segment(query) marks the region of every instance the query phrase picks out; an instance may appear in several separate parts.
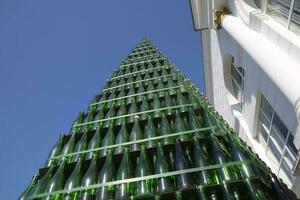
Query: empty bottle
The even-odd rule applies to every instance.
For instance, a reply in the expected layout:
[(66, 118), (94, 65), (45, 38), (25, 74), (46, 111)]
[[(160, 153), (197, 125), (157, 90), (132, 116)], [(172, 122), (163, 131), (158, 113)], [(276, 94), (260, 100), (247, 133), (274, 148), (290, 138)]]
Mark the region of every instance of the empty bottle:
[[(175, 147), (175, 167), (176, 171), (184, 170), (185, 169), (189, 169), (191, 165), (188, 161), (184, 150), (179, 140), (177, 140)], [(187, 174), (183, 173), (181, 174), (176, 176), (177, 185), (179, 190), (181, 190), (190, 189), (194, 187), (193, 184), (193, 178), (191, 174)]]
[[(129, 141), (129, 136), (126, 125), (126, 119), (124, 118), (123, 117), (122, 124), (121, 128), (117, 136), (116, 137), (115, 144), (121, 144)], [(119, 154), (123, 152), (124, 146), (118, 146), (115, 150), (115, 154)]]
[(135, 115), (134, 114), (138, 112), (138, 108), (136, 103), (134, 99), (133, 98), (132, 103), (128, 111), (128, 114), (132, 114), (128, 117), (127, 121), (128, 119), (128, 123), (133, 123), (135, 118)]
[(170, 79), (169, 78), (167, 85), (167, 86), (169, 89), (169, 95), (171, 96), (175, 96), (176, 94), (177, 93), (175, 87), (174, 89), (175, 85), (174, 82)]
[[(108, 153), (104, 164), (98, 176), (98, 183), (103, 184), (110, 182), (115, 180), (115, 176), (116, 172), (114, 167), (113, 158), (113, 152), (112, 150), (108, 150)], [(103, 200), (112, 199), (113, 197), (113, 187), (106, 186), (98, 188), (96, 196), (96, 200)]]
[[(143, 100), (140, 108), (140, 112), (144, 112), (149, 110), (149, 106), (145, 95), (143, 98)], [(140, 115), (140, 119), (143, 121), (147, 119), (147, 115), (148, 115), (147, 113), (143, 113)]]
[[(132, 175), (133, 170), (131, 162), (129, 156), (129, 149), (125, 147), (121, 163), (118, 169), (117, 176), (117, 180), (123, 180), (128, 179), (133, 177), (133, 173)], [(124, 183), (117, 186), (116, 197), (115, 199), (122, 200), (129, 200), (131, 195), (132, 189), (132, 184), (130, 183)]]
[[(155, 89), (153, 85), (152, 81), (149, 81), (149, 84), (147, 88), (147, 91), (153, 91)], [(147, 97), (148, 102), (149, 100), (153, 100), (154, 96), (154, 93), (152, 92), (150, 93), (149, 94), (148, 92)]]
[[(133, 84), (131, 84), (130, 87), (130, 89), (127, 95), (127, 96), (134, 95), (135, 94), (135, 90)], [(126, 105), (127, 105), (135, 103), (134, 99), (135, 101), (135, 97), (130, 97), (126, 99)]]
[[(141, 140), (143, 137), (142, 131), (139, 124), (139, 117), (137, 116), (135, 116), (134, 123), (133, 127), (130, 134), (130, 141), (134, 141)], [(135, 151), (139, 150), (139, 144), (135, 144), (137, 143), (131, 145), (131, 151)]]
[(115, 109), (114, 105), (113, 105), (108, 112), (105, 117), (106, 120), (105, 120), (103, 124), (103, 128), (108, 128), (111, 124), (111, 120), (109, 120), (110, 118), (115, 117)]
[(179, 112), (182, 113), (187, 112), (188, 110), (187, 106), (184, 106), (188, 103), (187, 102), (184, 96), (179, 92), (177, 92), (177, 105), (181, 106), (179, 108)]
[(161, 111), (158, 110), (162, 108), (162, 107), (159, 99), (157, 95), (158, 94), (154, 94), (153, 97), (153, 110), (155, 110), (153, 114), (153, 118), (156, 118), (161, 117)]
[[(157, 174), (161, 174), (165, 173), (170, 172), (170, 168), (168, 162), (164, 153), (163, 148), (161, 143), (158, 143), (157, 148), (157, 154), (155, 164), (155, 173)], [(163, 177), (158, 179), (157, 180), (157, 187), (156, 189), (158, 193), (164, 193), (169, 192), (174, 190), (174, 185), (173, 181), (171, 177)]]
[(157, 89), (161, 91), (158, 91), (158, 98), (164, 98), (165, 96), (165, 94), (163, 90), (160, 89), (164, 89), (164, 85), (162, 80), (159, 80), (158, 84)]
[[(81, 186), (85, 187), (88, 186), (92, 185), (97, 183), (97, 159), (98, 155), (94, 153), (93, 158), (90, 163), (89, 167), (86, 172), (82, 179)], [(81, 191), (79, 200), (93, 200), (95, 195), (96, 189), (89, 189)]]
[[(191, 108), (189, 108), (189, 113), (188, 117), (189, 127), (191, 130), (199, 129), (204, 127), (203, 122), (200, 121), (194, 112), (195, 111)], [(197, 131), (193, 134), (196, 135), (199, 137), (205, 137), (204, 133), (199, 131)]]
[(27, 200), (28, 198), (31, 194), (31, 192), (33, 189), (38, 180), (38, 175), (35, 175), (31, 180), (28, 186), (25, 190), (18, 198), (18, 200)]
[[(159, 134), (162, 136), (171, 134), (171, 132), (170, 128), (169, 123), (164, 113), (162, 113), (161, 121), (160, 123)], [(174, 138), (172, 137), (167, 137), (163, 139), (163, 144), (170, 144), (174, 143)]]
[(126, 104), (122, 104), (119, 109), (116, 116), (117, 116), (120, 117), (115, 120), (115, 126), (120, 126), (122, 123), (122, 119), (124, 118), (119, 116), (122, 116), (127, 114), (127, 111), (125, 105)]
[(53, 160), (52, 158), (59, 155), (61, 153), (63, 146), (64, 138), (64, 134), (61, 134), (58, 141), (53, 147), (48, 157), (48, 158), (47, 162), (45, 166), (48, 167), (54, 164), (55, 162), (54, 158)]
[(74, 121), (72, 125), (71, 132), (72, 132), (76, 133), (81, 131), (82, 130), (82, 126), (76, 126), (75, 128), (75, 125), (78, 125), (82, 123), (84, 118), (84, 112), (81, 110), (78, 116), (75, 121)]
[[(148, 115), (148, 118), (147, 123), (145, 127), (144, 132), (145, 138), (152, 138), (157, 136), (157, 131), (152, 119), (151, 115)], [(156, 146), (156, 140), (151, 140), (147, 142), (147, 148), (151, 148)]]
[[(164, 106), (167, 107), (171, 107), (174, 106), (172, 98), (171, 98), (167, 92), (165, 92)], [(168, 108), (166, 111), (166, 115), (169, 116), (174, 114), (174, 109), (170, 108)]]
[[(103, 109), (100, 109), (94, 119), (94, 121), (100, 120), (104, 119), (104, 116)], [(93, 126), (93, 128), (94, 130), (100, 127), (100, 126), (103, 122), (98, 123), (100, 122), (96, 122), (92, 124)]]
[[(82, 163), (83, 159), (80, 157), (77, 162), (76, 165), (71, 174), (67, 180), (65, 184), (64, 189), (69, 190), (73, 188), (78, 187), (81, 185), (81, 181), (82, 173), (81, 175), (82, 167)], [(79, 193), (77, 190), (76, 192), (72, 192), (68, 193), (65, 194), (63, 200), (71, 200), (78, 199)]]
[[(65, 171), (65, 159), (56, 171), (52, 178), (51, 178), (47, 184), (46, 188), (45, 189), (45, 193), (48, 193), (59, 190), (62, 190), (64, 186), (65, 176), (64, 169)], [(57, 199), (61, 198), (61, 194), (56, 194), (54, 195), (48, 196), (43, 199), (47, 200)]]
[(144, 95), (140, 93), (144, 93), (145, 91), (143, 84), (141, 83), (138, 88), (137, 93), (138, 94), (139, 94), (136, 98), (137, 103), (142, 102), (144, 97)]
[[(176, 110), (175, 120), (174, 127), (176, 133), (178, 133), (183, 132), (188, 130), (187, 127), (186, 123), (182, 118), (178, 111)], [(180, 135), (179, 138), (182, 141), (186, 141), (190, 139), (188, 138), (190, 138), (188, 134), (182, 134), (184, 135)]]
[[(87, 132), (84, 132), (81, 137), (81, 138), (77, 143), (75, 147), (74, 153), (75, 152), (79, 152), (83, 151), (87, 149)], [(77, 154), (73, 155), (73, 156), (71, 160), (71, 162), (74, 162), (78, 160), (79, 157), (84, 158), (85, 155), (83, 154)]]
[(68, 156), (66, 155), (74, 152), (75, 145), (76, 135), (77, 134), (73, 133), (66, 144), (64, 146), (61, 152), (61, 156), (62, 155), (66, 156), (63, 158), (66, 158), (67, 162), (70, 162), (71, 161), (71, 157), (73, 157), (68, 155)]
[[(111, 121), (111, 124), (104, 138), (103, 137), (102, 145), (100, 146), (105, 147), (111, 145), (113, 145), (115, 140), (114, 131), (113, 121)], [(107, 151), (106, 147), (105, 149), (101, 150), (100, 155), (101, 156), (99, 157), (106, 156)]]
[[(138, 163), (135, 172), (135, 177), (142, 177), (147, 176), (152, 174), (151, 164), (150, 163), (148, 159), (146, 149), (144, 145), (141, 148), (140, 155), (138, 159)], [(137, 196), (145, 196), (153, 194), (152, 185), (152, 180), (148, 180), (150, 179), (142, 181), (141, 181), (137, 183), (137, 193), (136, 191)]]
[[(88, 145), (88, 150), (92, 150), (92, 149), (99, 148), (101, 144), (101, 129), (99, 128), (97, 128), (95, 132)], [(86, 155), (86, 159), (92, 159), (93, 154), (94, 152), (92, 151), (90, 153), (89, 151)]]
[(92, 123), (88, 123), (89, 122), (93, 121), (94, 116), (93, 112), (88, 112), (88, 113), (85, 117), (83, 121), (83, 123), (87, 123), (89, 124), (87, 124), (83, 125), (82, 131), (88, 131), (92, 129), (93, 128), (93, 124)]

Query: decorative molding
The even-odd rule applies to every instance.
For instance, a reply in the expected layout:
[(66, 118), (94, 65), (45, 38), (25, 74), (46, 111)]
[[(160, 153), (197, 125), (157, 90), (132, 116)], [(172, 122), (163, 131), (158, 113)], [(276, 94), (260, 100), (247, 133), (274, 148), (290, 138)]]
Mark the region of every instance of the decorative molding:
[(262, 23), (263, 21), (268, 19), (268, 17), (264, 12), (259, 9), (251, 12), (250, 11), (249, 18), (249, 27), (253, 30), (260, 32)]

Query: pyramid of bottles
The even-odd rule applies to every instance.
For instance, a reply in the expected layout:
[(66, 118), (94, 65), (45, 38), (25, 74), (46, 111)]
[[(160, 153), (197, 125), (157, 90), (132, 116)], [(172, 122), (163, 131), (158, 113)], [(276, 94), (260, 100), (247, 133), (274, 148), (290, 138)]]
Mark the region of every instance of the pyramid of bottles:
[(129, 199), (296, 199), (293, 193), (282, 183), (247, 145), (239, 138), (199, 91), (148, 39), (143, 39), (122, 63), (119, 69), (113, 73), (100, 93), (95, 95), (86, 112), (81, 111), (71, 127), (70, 134), (62, 134), (50, 153), (45, 167), (39, 170), (39, 174), (33, 177), (31, 182), (19, 199), (91, 200), (118, 199), (122, 200)]

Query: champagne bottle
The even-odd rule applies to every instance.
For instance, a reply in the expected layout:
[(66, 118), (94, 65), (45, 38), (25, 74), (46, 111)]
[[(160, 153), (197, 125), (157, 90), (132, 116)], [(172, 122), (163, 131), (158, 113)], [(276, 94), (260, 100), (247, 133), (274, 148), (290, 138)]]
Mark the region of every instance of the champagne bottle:
[(39, 194), (44, 193), (46, 187), (49, 181), (53, 175), (55, 167), (55, 166), (52, 165), (48, 170), (46, 174), (42, 177), (41, 178), (40, 176), (38, 181), (34, 186), (30, 192), (30, 195), (27, 196), (35, 196)]
[(180, 113), (183, 113), (188, 111), (186, 106), (184, 105), (188, 103), (187, 102), (185, 98), (184, 96), (183, 98), (183, 96), (178, 90), (177, 95), (177, 105), (180, 105), (179, 110)]
[[(122, 99), (117, 99), (116, 104), (115, 102), (116, 107), (120, 107), (122, 104), (126, 105), (126, 102), (124, 98), (120, 98)], [(124, 90), (123, 89), (121, 93), (120, 91), (120, 94), (117, 96), (123, 97), (127, 96), (126, 95)], [(121, 96), (122, 95), (124, 96)]]
[[(47, 184), (46, 188), (45, 189), (45, 193), (49, 193), (54, 191), (61, 190), (63, 189), (65, 178), (65, 174), (64, 172), (66, 160), (63, 161), (63, 162), (58, 168), (53, 176)], [(61, 198), (61, 194), (55, 194), (57, 195), (48, 196), (42, 199), (46, 200), (59, 199)]]
[[(221, 147), (215, 135), (213, 134), (210, 135), (210, 140), (212, 145), (213, 155), (214, 162), (217, 164), (223, 164), (227, 162), (227, 157)], [(228, 167), (224, 166), (225, 167), (220, 168), (219, 173), (223, 182), (223, 189), (224, 199), (231, 199), (230, 194), (228, 187), (228, 186), (226, 183), (226, 181), (230, 181), (232, 176)]]
[(54, 164), (55, 162), (54, 158), (53, 160), (52, 158), (59, 155), (62, 149), (63, 145), (64, 138), (64, 134), (61, 134), (58, 141), (53, 147), (48, 157), (48, 159), (45, 166), (48, 167)]
[(163, 92), (161, 89), (165, 88), (164, 87), (164, 85), (162, 80), (159, 80), (157, 88), (158, 89), (160, 90), (158, 93), (158, 97), (160, 98), (164, 98), (165, 96), (164, 90)]
[[(194, 162), (196, 167), (202, 167), (206, 166), (206, 161), (205, 154), (203, 150), (200, 145), (198, 140), (197, 137), (193, 137), (194, 155)], [(214, 182), (211, 178), (208, 172), (209, 171), (203, 170), (199, 172), (198, 177), (199, 185), (204, 186), (204, 185), (208, 185), (214, 183)]]
[(31, 192), (33, 189), (38, 180), (38, 175), (35, 175), (30, 182), (30, 183), (23, 193), (18, 197), (18, 200), (27, 200), (31, 193)]
[[(129, 136), (126, 125), (126, 120), (124, 117), (122, 120), (122, 125), (120, 130), (116, 138), (116, 140), (115, 144), (119, 144), (124, 143), (129, 141)], [(123, 152), (124, 146), (118, 146), (115, 150), (115, 154), (119, 154)]]
[[(139, 117), (137, 116), (135, 116), (134, 123), (133, 127), (130, 134), (130, 141), (136, 141), (142, 139), (142, 131), (139, 124)], [(139, 144), (135, 144), (137, 143), (131, 145), (131, 151), (135, 151), (139, 150)]]
[[(167, 92), (165, 93), (165, 97), (164, 101), (165, 107), (170, 107), (174, 106), (172, 98), (171, 98)], [(171, 108), (170, 108), (166, 110), (166, 115), (169, 116), (174, 114), (174, 110)]]
[(68, 141), (64, 146), (62, 150), (62, 151), (61, 155), (63, 155), (66, 157), (63, 158), (66, 158), (68, 162), (71, 160), (71, 156), (66, 156), (65, 155), (70, 154), (68, 153), (73, 153), (75, 145), (76, 135), (76, 133), (73, 133)]
[[(138, 108), (136, 103), (134, 99), (133, 98), (132, 103), (129, 109), (128, 114), (133, 114), (138, 112)], [(128, 123), (133, 123), (135, 118), (135, 115), (130, 115), (128, 118)]]
[[(147, 138), (152, 138), (157, 136), (157, 131), (152, 119), (151, 115), (148, 115), (148, 119), (147, 123), (145, 127), (145, 134), (144, 132), (145, 138), (149, 139)], [(147, 142), (147, 148), (152, 148), (156, 146), (156, 142), (155, 140), (151, 140)]]
[(139, 87), (138, 88), (137, 93), (140, 95), (138, 95), (136, 100), (138, 103), (143, 101), (144, 97), (144, 95), (139, 93), (144, 93), (145, 91), (143, 84), (141, 83)]
[[(155, 89), (152, 82), (153, 81), (149, 81), (149, 85), (148, 86), (147, 91), (152, 91)], [(148, 92), (147, 97), (148, 102), (149, 100), (153, 100), (154, 97), (153, 92), (149, 93)]]
[[(189, 128), (192, 130), (199, 129), (203, 127), (203, 122), (200, 121), (194, 112), (192, 108), (189, 108), (189, 118), (188, 116)], [(202, 132), (197, 131), (193, 134), (199, 137), (205, 137), (204, 133)]]
[[(166, 157), (164, 153), (163, 148), (161, 143), (158, 143), (157, 148), (157, 154), (155, 164), (155, 173), (157, 174), (161, 174), (165, 173), (170, 172), (170, 168), (166, 159)], [(157, 187), (156, 189), (158, 193), (163, 193), (173, 191), (174, 187), (174, 184), (171, 177), (162, 177), (157, 180)]]
[(154, 101), (153, 102), (153, 110), (155, 110), (153, 114), (153, 118), (157, 118), (161, 117), (161, 111), (157, 110), (161, 108), (162, 108), (160, 101), (156, 93), (155, 95), (154, 93), (153, 97)]
[[(148, 159), (145, 146), (143, 145), (142, 145), (138, 162), (135, 173), (135, 177), (142, 177), (147, 176), (152, 174), (152, 171), (151, 166)], [(152, 185), (152, 180), (148, 180), (150, 179), (142, 181), (141, 181), (137, 183), (137, 196), (147, 196), (153, 194)]]
[[(84, 132), (82, 136), (81, 137), (81, 138), (77, 143), (75, 147), (74, 153), (75, 152), (79, 152), (83, 151), (87, 149), (87, 132)], [(73, 157), (71, 161), (72, 162), (73, 162), (77, 161), (80, 156), (82, 158), (86, 155), (82, 154), (75, 154), (77, 155), (73, 155)]]
[[(83, 121), (83, 123), (85, 123), (93, 121), (94, 116), (93, 112), (89, 111), (91, 112), (88, 112), (88, 113), (85, 117)], [(81, 130), (86, 131), (90, 131), (88, 130), (92, 129), (93, 125), (92, 123), (88, 124), (83, 125), (83, 129)]]
[(167, 85), (167, 86), (169, 89), (169, 95), (172, 96), (176, 95), (176, 89), (173, 88), (175, 85), (171, 79), (169, 78)]
[[(88, 148), (89, 150), (94, 149), (100, 147), (101, 143), (101, 129), (98, 127), (95, 132), (89, 143)], [(94, 153), (92, 150), (90, 153), (89, 151), (86, 155), (86, 160), (91, 159), (92, 159), (93, 153)]]
[[(108, 150), (108, 153), (104, 164), (98, 176), (98, 183), (102, 184), (116, 180), (115, 179), (115, 170), (113, 160), (113, 152), (112, 150)], [(96, 200), (103, 200), (112, 199), (113, 197), (113, 190), (111, 187), (107, 186), (103, 187), (98, 188), (96, 196)]]
[[(177, 133), (187, 131), (187, 127), (186, 123), (182, 118), (178, 111), (176, 109), (175, 122), (174, 124), (175, 128), (175, 132)], [(189, 135), (185, 134), (184, 135), (180, 135), (179, 138), (181, 141), (185, 141), (189, 140)]]
[[(190, 164), (187, 159), (186, 156), (185, 152), (179, 140), (178, 139), (175, 145), (175, 167), (176, 171), (178, 171), (191, 168), (190, 167)], [(181, 174), (176, 176), (177, 184), (179, 190), (183, 190), (193, 188), (193, 178), (191, 174)]]
[[(145, 96), (143, 96), (143, 100), (141, 105), (140, 112), (144, 112), (149, 110), (149, 106), (147, 100)], [(143, 121), (147, 119), (147, 115), (148, 115), (147, 113), (143, 113), (140, 115), (140, 119)]]
[[(102, 145), (100, 146), (105, 147), (111, 145), (113, 145), (115, 140), (114, 131), (113, 121), (111, 121), (111, 124), (104, 138), (103, 137)], [(101, 150), (100, 155), (101, 156), (99, 157), (106, 156), (107, 151), (106, 147), (105, 149)]]
[[(130, 97), (126, 99), (126, 105), (132, 104), (136, 102), (134, 100), (136, 99), (134, 97)], [(130, 86), (130, 89), (127, 95), (128, 96), (136, 94), (135, 93), (135, 91), (132, 83)]]
[[(133, 171), (132, 165), (129, 156), (129, 149), (125, 147), (121, 163), (118, 170), (117, 175), (117, 180), (123, 180), (128, 179), (133, 177), (132, 173)], [(132, 190), (131, 183), (125, 183), (118, 185), (118, 187), (116, 193), (116, 198), (114, 199), (123, 200), (129, 200), (131, 195)]]
[[(115, 109), (114, 105), (113, 105), (108, 112), (105, 117), (105, 119), (107, 119), (111, 118), (115, 116)], [(110, 126), (111, 122), (110, 121), (112, 120), (106, 120), (105, 122), (104, 120), (103, 126), (104, 128), (108, 128)]]
[(122, 116), (126, 114), (127, 114), (127, 110), (126, 109), (125, 104), (122, 104), (119, 109), (117, 113), (117, 117), (118, 116), (120, 117), (116, 119), (115, 124), (116, 126), (120, 126), (122, 124), (122, 120), (123, 118), (119, 116)]
[[(94, 121), (104, 119), (104, 116), (103, 109), (100, 109), (94, 119)], [(98, 128), (100, 125), (100, 123), (98, 122), (96, 122), (92, 124), (94, 130)]]
[[(82, 165), (82, 161), (83, 161), (81, 157), (80, 157), (77, 162), (76, 165), (71, 174), (67, 180), (64, 187), (67, 190), (69, 190), (73, 188), (78, 187), (81, 185), (81, 177)], [(79, 192), (75, 191), (77, 192), (73, 192), (67, 193), (65, 194), (63, 200), (71, 200), (78, 199)]]
[[(82, 179), (81, 185), (84, 187), (86, 187), (97, 183), (97, 159), (98, 155), (94, 153), (93, 158), (90, 163), (89, 167), (86, 172)], [(94, 198), (96, 189), (86, 189), (88, 190), (81, 191), (79, 200), (93, 200)]]
[[(171, 132), (170, 128), (169, 123), (164, 113), (162, 113), (161, 121), (160, 126), (160, 135), (167, 135), (171, 134)], [(170, 144), (174, 143), (174, 138), (172, 137), (168, 137), (163, 139), (163, 144)]]

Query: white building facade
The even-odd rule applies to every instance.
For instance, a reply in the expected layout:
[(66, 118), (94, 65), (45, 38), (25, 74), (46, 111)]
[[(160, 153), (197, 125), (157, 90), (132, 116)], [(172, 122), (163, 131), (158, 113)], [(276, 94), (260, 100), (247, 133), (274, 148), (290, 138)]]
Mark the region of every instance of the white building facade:
[(271, 169), (277, 175), (300, 197), (300, 155), (299, 151), (300, 145), (300, 25), (300, 0), (190, 0), (195, 30), (201, 30), (206, 96), (212, 105), (237, 132), (244, 141), (255, 150)]

